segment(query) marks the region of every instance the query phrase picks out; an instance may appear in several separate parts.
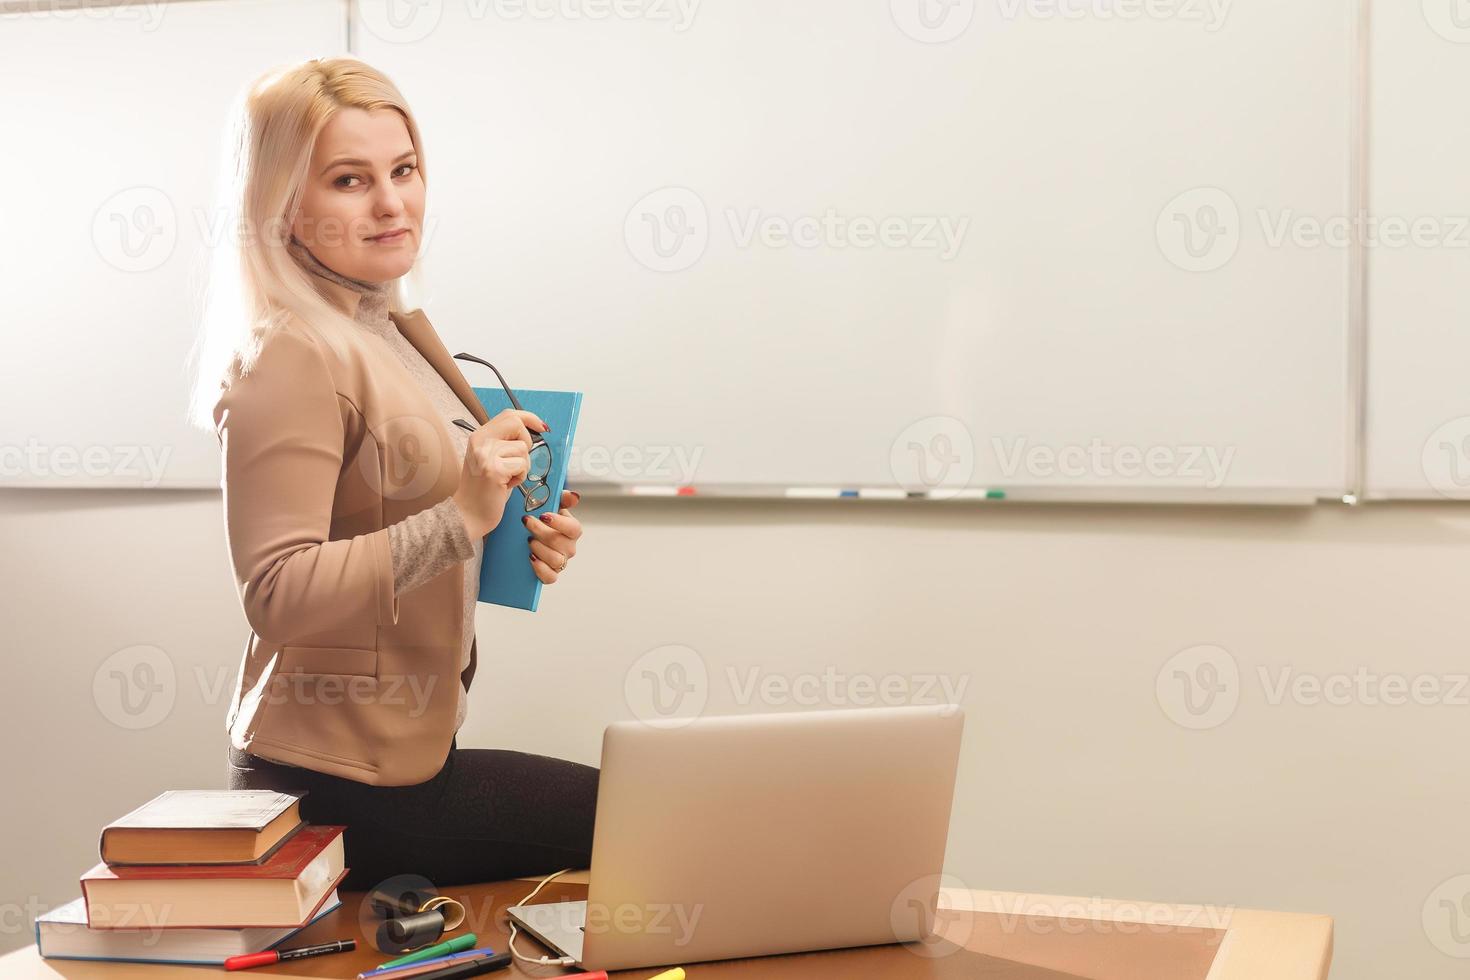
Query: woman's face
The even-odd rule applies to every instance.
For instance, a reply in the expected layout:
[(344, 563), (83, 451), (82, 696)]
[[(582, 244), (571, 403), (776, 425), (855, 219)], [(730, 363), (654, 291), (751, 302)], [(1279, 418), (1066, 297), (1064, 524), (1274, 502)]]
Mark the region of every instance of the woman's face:
[(426, 188), (417, 167), (417, 157), (402, 116), (392, 109), (343, 108), (334, 114), (322, 131), (315, 145), (304, 187), (301, 208), (292, 220), (292, 231), (316, 258), (342, 276), (380, 283), (401, 276), (411, 268), (419, 250)]

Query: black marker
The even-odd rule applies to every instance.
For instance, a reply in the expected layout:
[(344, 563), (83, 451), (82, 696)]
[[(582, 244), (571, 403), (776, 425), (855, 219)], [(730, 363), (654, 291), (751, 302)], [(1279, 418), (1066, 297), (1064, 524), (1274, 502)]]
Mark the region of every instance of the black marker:
[(446, 967), (441, 970), (416, 975), (412, 980), (457, 980), (482, 974), (508, 967), (512, 963), (513, 955), (507, 951), (470, 962)]
[(225, 970), (237, 970), (284, 961), (348, 951), (356, 948), (356, 942), (353, 938), (318, 945), (282, 950), (271, 950), (228, 957), (223, 963)]

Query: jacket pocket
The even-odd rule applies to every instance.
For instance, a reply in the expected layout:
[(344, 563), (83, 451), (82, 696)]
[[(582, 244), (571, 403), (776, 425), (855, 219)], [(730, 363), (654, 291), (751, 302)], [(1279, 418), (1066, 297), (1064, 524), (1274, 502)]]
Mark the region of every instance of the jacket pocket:
[(377, 675), (378, 650), (338, 647), (285, 646), (281, 648), (280, 671), (289, 673), (370, 676)]

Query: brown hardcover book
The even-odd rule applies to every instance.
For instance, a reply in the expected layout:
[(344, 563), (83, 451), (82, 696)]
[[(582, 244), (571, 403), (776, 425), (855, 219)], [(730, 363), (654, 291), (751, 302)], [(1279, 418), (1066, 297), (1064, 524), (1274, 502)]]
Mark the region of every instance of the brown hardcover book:
[(290, 794), (266, 790), (168, 790), (103, 828), (99, 840), (99, 857), (108, 866), (141, 865), (259, 864), (266, 860), (304, 824), (300, 816), (300, 800), (304, 793)]

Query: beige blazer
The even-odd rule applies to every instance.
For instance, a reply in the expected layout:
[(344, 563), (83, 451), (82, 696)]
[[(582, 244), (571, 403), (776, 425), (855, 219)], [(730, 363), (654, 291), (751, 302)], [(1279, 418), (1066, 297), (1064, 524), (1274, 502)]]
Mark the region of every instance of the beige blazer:
[[(441, 415), (389, 348), (367, 330), (352, 338), (345, 359), (313, 340), (297, 323), (283, 327), (267, 338), (255, 369), (225, 387), (213, 412), (223, 460), (222, 482), (228, 551), (250, 630), (226, 720), (231, 745), (267, 759), (286, 762), (374, 785), (409, 785), (427, 780), (442, 767), (454, 734), (459, 683), (468, 686), (477, 666), (476, 646), (461, 679), (464, 565), (460, 563), (405, 595), (395, 595), (387, 527), (446, 498), (456, 490), (463, 467)], [(422, 311), (391, 317), (398, 329), (439, 373), (465, 405), (465, 417), (483, 425), (487, 414)], [(357, 296), (336, 283), (327, 285), (346, 308), (355, 309)]]

